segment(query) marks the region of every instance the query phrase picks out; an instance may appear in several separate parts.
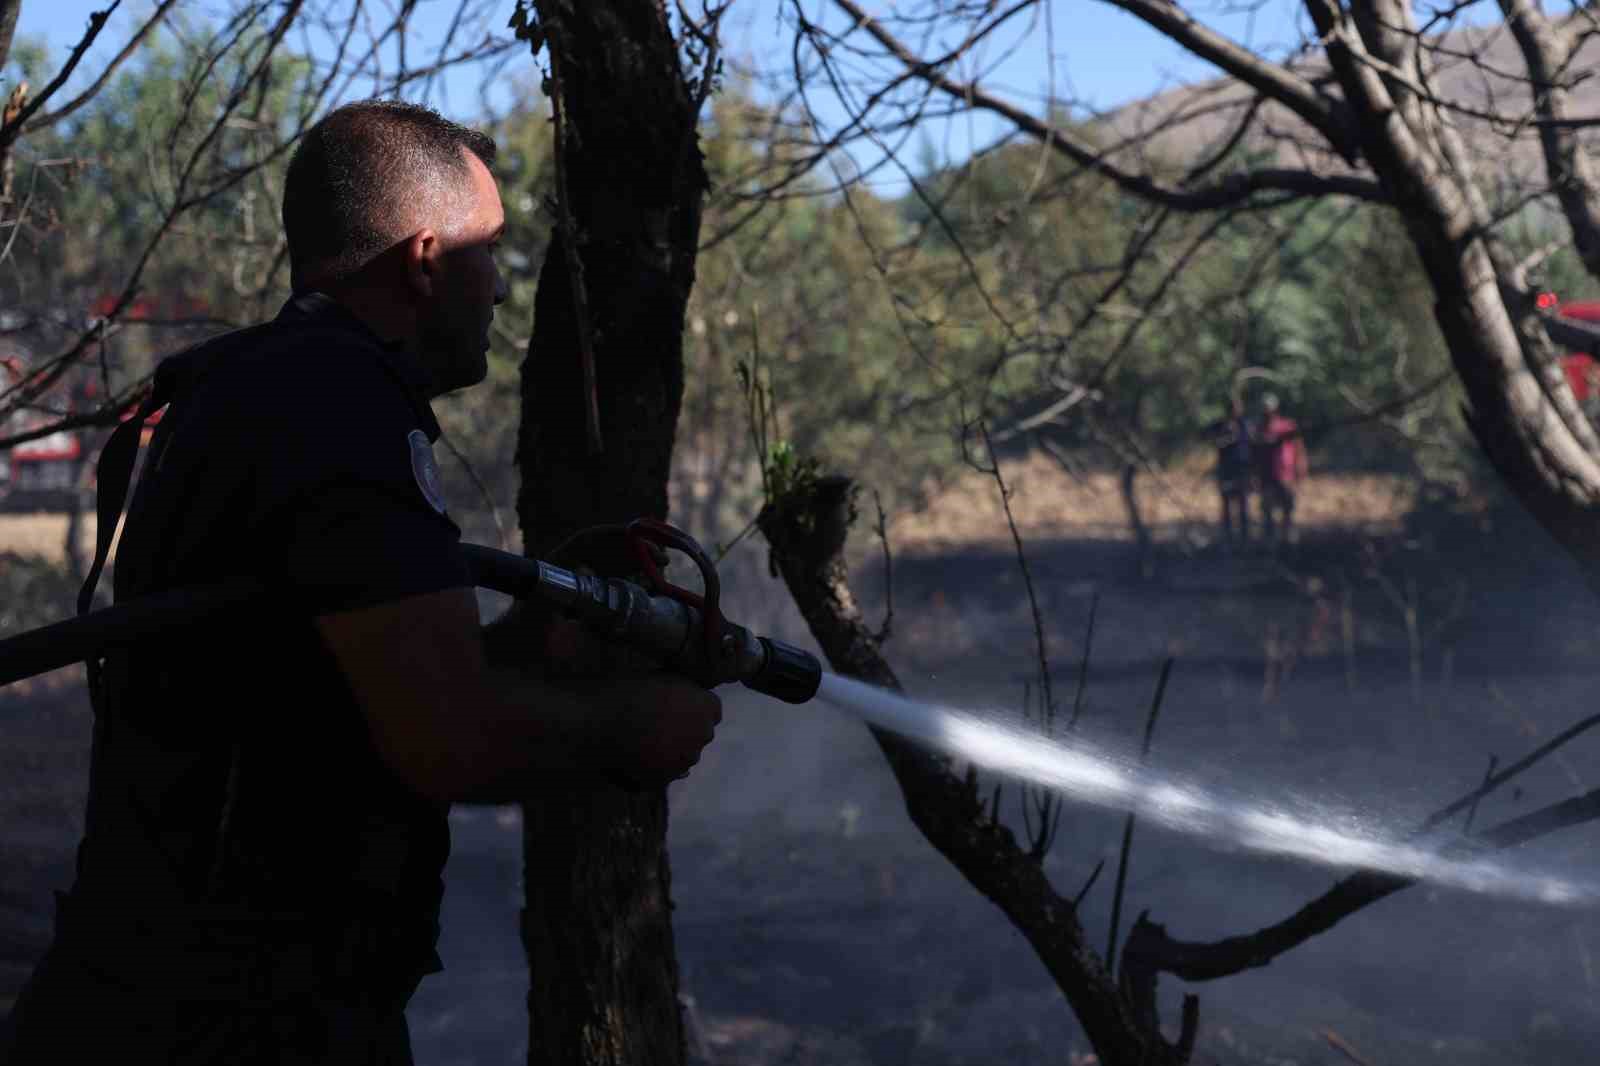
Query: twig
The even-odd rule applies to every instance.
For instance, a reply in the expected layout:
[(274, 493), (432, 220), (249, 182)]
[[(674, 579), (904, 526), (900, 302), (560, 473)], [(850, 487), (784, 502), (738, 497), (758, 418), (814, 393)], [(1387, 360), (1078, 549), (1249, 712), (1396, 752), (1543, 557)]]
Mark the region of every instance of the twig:
[(108, 20), (120, 4), (121, 0), (112, 0), (110, 7), (103, 11), (91, 12), (85, 33), (75, 47), (63, 66), (41, 92), (19, 110), (11, 119), (0, 126), (0, 154), (5, 153), (21, 134), (24, 126), (67, 81), (86, 52), (90, 49)]
[[(1134, 828), (1136, 823), (1136, 814), (1130, 811), (1126, 818), (1122, 839), (1117, 878), (1113, 901), (1106, 961), (1107, 970), (1114, 972), (1115, 953)], [(1170, 655), (1164, 660), (1147, 719), (1141, 752), (1141, 764), (1147, 759), (1153, 739), (1153, 734), (1174, 660)]]
[[(998, 487), (1030, 605), (1034, 626), (1040, 675), (1041, 693), (1040, 721), (1043, 734), (1049, 736), (1053, 731), (1055, 704), (1053, 698), (1042, 617), (1022, 540), (1009, 501), (1010, 490), (1004, 481), (986, 423), (980, 419), (978, 423), (991, 464), (990, 471)], [(1041, 790), (1045, 798), (1036, 802), (1041, 821), (1037, 834), (1030, 841), (1032, 855), (1041, 860), (1053, 841), (1055, 829), (1059, 822), (1059, 809), (1053, 796), (1046, 790)]]
[[(1527, 736), (1532, 737), (1537, 736), (1538, 728), (1519, 705), (1510, 699), (1497, 683), (1490, 683), (1489, 688), (1491, 696), (1518, 720)], [(1575, 787), (1581, 790), (1587, 787), (1586, 783), (1563, 754), (1556, 753), (1554, 757), (1556, 764), (1566, 775)]]
[[(1475, 797), (1469, 809), (1463, 826), (1463, 835), (1470, 835), (1472, 825), (1478, 806), (1479, 799)], [(1497, 763), (1497, 755), (1490, 754), (1484, 780), (1485, 785), (1492, 779)]]
[(873, 638), (880, 646), (890, 638), (893, 617), (892, 584), (892, 555), (886, 529), (886, 517), (878, 490), (874, 487), (873, 494), (878, 517), (876, 531), (882, 543), (885, 569), (885, 598), (886, 602), (884, 620)]
[(1323, 436), (1336, 430), (1357, 426), (1380, 419), (1384, 416), (1398, 412), (1425, 398), (1446, 384), (1454, 375), (1454, 370), (1446, 370), (1431, 378), (1416, 389), (1374, 407), (1363, 409), (1347, 394), (1346, 399), (1358, 409), (1358, 414), (1309, 425), (1287, 435), (1283, 439), (1290, 439), (1297, 436), (1308, 445)]
[(718, 546), (712, 557), (713, 563), (719, 563), (751, 532), (756, 528), (759, 517), (759, 512), (757, 517), (750, 520), (731, 541), (724, 545)]
[(1328, 1045), (1340, 1053), (1357, 1066), (1371, 1066), (1370, 1062), (1364, 1058), (1346, 1041), (1331, 1029), (1323, 1029), (1320, 1034)]
[(1073, 713), (1069, 723), (1069, 729), (1075, 728), (1086, 704), (1086, 692), (1087, 670), (1090, 659), (1098, 602), (1098, 587), (1092, 594), (1083, 653), (1080, 660), (1080, 667), (1074, 701)]
[(1516, 846), (1564, 828), (1592, 821), (1600, 817), (1600, 789), (1596, 789), (1509, 820), (1481, 833), (1471, 841), (1456, 847), (1441, 848), (1441, 855), (1451, 856), (1458, 853), (1472, 855)]
[[(1248, 934), (1208, 943), (1182, 942), (1169, 937), (1161, 926), (1145, 922), (1137, 923), (1133, 932), (1140, 938), (1135, 952), (1134, 934), (1130, 934), (1129, 957), (1137, 956), (1142, 978), (1161, 971), (1191, 982), (1213, 980), (1265, 965), (1368, 905), (1419, 882), (1418, 877), (1368, 869), (1351, 874), (1283, 921)], [(1490, 828), (1467, 840), (1458, 840), (1438, 849), (1444, 858), (1469, 858), (1512, 847), (1565, 828), (1600, 819), (1600, 790), (1595, 790)]]
[(1073, 900), (1073, 906), (1075, 910), (1081, 906), (1082, 902), (1104, 868), (1105, 860), (1103, 856), (1093, 870)]
[(163, 0), (142, 26), (132, 34), (123, 49), (104, 66), (95, 82), (72, 100), (58, 109), (43, 115), (37, 115), (28, 121), (23, 133), (34, 133), (61, 121), (70, 116), (95, 97), (110, 79), (113, 74), (142, 44), (175, 4), (177, 0)]
[(1581, 720), (1529, 754), (1488, 779), (1478, 788), (1432, 815), (1406, 839), (1414, 839), (1427, 833), (1452, 816), (1493, 791), (1582, 733), (1600, 723), (1600, 713)]

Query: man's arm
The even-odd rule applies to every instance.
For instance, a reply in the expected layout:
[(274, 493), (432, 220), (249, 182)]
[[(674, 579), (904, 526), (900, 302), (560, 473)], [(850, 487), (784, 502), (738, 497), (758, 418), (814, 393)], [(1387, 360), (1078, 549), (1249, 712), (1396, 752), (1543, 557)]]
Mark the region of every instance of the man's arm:
[(614, 772), (643, 784), (664, 783), (693, 766), (721, 718), (717, 696), (665, 673), (637, 679), (550, 683), (487, 664), (474, 590), (455, 588), (317, 618), (317, 628), (340, 665), (367, 719), (379, 754), (395, 773), (419, 792), (443, 802), (514, 792), (514, 781), (533, 773)]

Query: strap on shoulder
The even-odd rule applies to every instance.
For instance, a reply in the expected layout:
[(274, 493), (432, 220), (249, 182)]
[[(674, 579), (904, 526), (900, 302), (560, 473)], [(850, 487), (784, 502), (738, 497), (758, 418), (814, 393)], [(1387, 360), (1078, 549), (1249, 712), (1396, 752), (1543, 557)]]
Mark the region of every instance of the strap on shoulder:
[(170, 401), (174, 375), (161, 373), (167, 367), (164, 362), (156, 374), (152, 389), (138, 411), (115, 429), (102, 449), (96, 468), (97, 498), (96, 550), (94, 559), (78, 595), (77, 608), (80, 616), (88, 612), (123, 509), (142, 430), (148, 417)]
[(118, 426), (108, 438), (97, 463), (96, 554), (77, 598), (78, 615), (88, 613), (124, 507), (137, 455), (141, 430), (149, 416), (191, 389), (224, 352), (235, 350), (264, 331), (288, 327), (308, 334), (325, 333), (336, 336), (347, 329), (308, 317), (286, 319), (282, 317), (205, 340), (163, 360), (156, 369), (151, 391), (135, 415)]

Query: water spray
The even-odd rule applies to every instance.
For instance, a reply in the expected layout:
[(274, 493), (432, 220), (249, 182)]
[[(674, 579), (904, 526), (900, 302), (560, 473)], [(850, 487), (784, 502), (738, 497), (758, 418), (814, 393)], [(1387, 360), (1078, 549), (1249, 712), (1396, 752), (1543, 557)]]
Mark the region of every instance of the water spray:
[(823, 700), (870, 723), (989, 771), (1057, 791), (1073, 802), (1136, 814), (1142, 819), (1183, 835), (1329, 866), (1374, 870), (1483, 893), (1560, 905), (1591, 904), (1600, 899), (1600, 890), (1563, 877), (1534, 873), (1488, 857), (1455, 857), (1398, 839), (1386, 831), (1382, 819), (1338, 811), (1330, 804), (1303, 799), (1297, 802), (1221, 792), (1141, 765), (1137, 760), (1074, 738), (1069, 746), (1000, 719), (914, 700), (840, 676), (823, 674), (818, 695)]
[[(684, 532), (661, 522), (640, 518), (622, 529), (643, 573), (643, 583), (599, 576), (475, 545), (461, 546), (476, 584), (522, 599), (538, 599), (566, 611), (608, 637), (644, 650), (666, 665), (710, 687), (735, 681), (774, 698), (801, 705), (816, 696), (875, 725), (987, 770), (1050, 789), (1075, 802), (1131, 813), (1183, 835), (1330, 866), (1371, 869), (1487, 893), (1557, 904), (1591, 903), (1600, 898), (1600, 890), (1563, 878), (1515, 870), (1490, 858), (1449, 856), (1387, 834), (1381, 819), (1339, 812), (1331, 804), (1232, 794), (1150, 769), (1129, 758), (1074, 737), (1070, 746), (998, 718), (921, 702), (822, 671), (819, 661), (805, 650), (753, 633), (721, 615), (718, 573), (703, 549)], [(271, 597), (262, 582), (241, 578), (204, 588), (177, 590), (115, 606), (0, 641), (0, 685), (124, 647), (173, 628), (217, 621), (238, 610), (257, 609)], [(684, 552), (699, 568), (704, 591), (698, 594), (666, 582), (659, 568), (667, 547)]]

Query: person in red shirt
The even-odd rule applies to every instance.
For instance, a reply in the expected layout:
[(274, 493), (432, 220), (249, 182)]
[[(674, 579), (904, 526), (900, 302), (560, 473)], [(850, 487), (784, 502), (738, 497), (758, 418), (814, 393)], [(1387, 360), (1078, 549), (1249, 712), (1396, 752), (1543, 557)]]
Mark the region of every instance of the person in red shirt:
[(1262, 399), (1263, 417), (1258, 445), (1261, 517), (1264, 534), (1269, 547), (1276, 547), (1280, 541), (1293, 541), (1292, 521), (1298, 487), (1309, 475), (1307, 454), (1297, 422), (1279, 412), (1279, 399), (1269, 392)]

